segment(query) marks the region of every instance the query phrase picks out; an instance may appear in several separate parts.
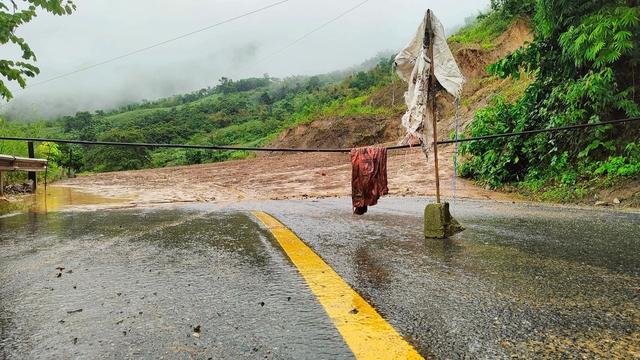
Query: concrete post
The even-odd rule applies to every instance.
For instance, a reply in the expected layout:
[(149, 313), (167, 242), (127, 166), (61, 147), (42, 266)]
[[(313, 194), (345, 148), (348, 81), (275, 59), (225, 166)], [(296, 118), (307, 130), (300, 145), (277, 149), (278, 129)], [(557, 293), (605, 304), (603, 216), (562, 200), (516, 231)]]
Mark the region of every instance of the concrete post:
[(464, 230), (465, 228), (459, 224), (457, 220), (452, 217), (449, 210), (449, 203), (445, 202), (441, 203), (433, 203), (426, 206), (424, 214), (424, 233), (426, 238), (432, 238), (443, 239), (451, 236)]

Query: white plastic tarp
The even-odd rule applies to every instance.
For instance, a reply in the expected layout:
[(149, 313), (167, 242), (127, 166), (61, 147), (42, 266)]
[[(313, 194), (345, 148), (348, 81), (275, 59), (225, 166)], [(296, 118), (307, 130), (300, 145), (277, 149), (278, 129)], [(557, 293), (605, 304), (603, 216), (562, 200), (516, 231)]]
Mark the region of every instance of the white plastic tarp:
[(404, 141), (406, 144), (411, 135), (422, 140), (422, 145), (426, 152), (433, 147), (433, 127), (431, 121), (424, 120), (431, 115), (426, 111), (427, 99), (427, 84), (430, 73), (431, 60), (427, 57), (427, 51), (422, 44), (427, 24), (427, 18), (430, 13), (432, 30), (434, 35), (433, 44), (434, 74), (439, 83), (450, 93), (456, 97), (460, 95), (465, 78), (460, 71), (454, 58), (446, 42), (444, 29), (441, 23), (435, 16), (432, 11), (427, 11), (413, 38), (395, 58), (396, 71), (401, 78), (410, 85), (404, 96), (409, 111), (402, 117), (402, 124), (407, 128), (408, 134)]

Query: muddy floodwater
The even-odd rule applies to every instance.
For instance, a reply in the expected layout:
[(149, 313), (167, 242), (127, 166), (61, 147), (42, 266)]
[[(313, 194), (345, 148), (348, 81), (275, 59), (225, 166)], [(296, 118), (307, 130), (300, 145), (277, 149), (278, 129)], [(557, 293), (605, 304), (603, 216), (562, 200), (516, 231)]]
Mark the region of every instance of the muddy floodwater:
[(0, 359), (49, 358), (162, 358), (168, 359), (269, 358), (321, 359), (353, 358), (352, 353), (297, 270), (270, 233), (249, 211), (256, 210), (268, 212), (293, 231), (379, 312), (425, 358), (454, 359), (559, 358), (640, 358), (640, 214), (505, 202), (459, 201), (451, 206), (454, 216), (468, 229), (447, 240), (424, 240), (422, 214), (428, 198), (384, 198), (362, 216), (351, 215), (350, 198), (305, 199), (214, 204), (141, 209), (29, 212), (0, 219)]
[(72, 187), (54, 186), (47, 186), (49, 187), (40, 186), (35, 194), (28, 197), (24, 200), (30, 203), (29, 212), (53, 212), (60, 211), (72, 208), (79, 209), (83, 208), (90, 209), (94, 206), (99, 206), (104, 207), (107, 205), (115, 205), (122, 204), (128, 201), (128, 198), (111, 196), (102, 196), (82, 191)]

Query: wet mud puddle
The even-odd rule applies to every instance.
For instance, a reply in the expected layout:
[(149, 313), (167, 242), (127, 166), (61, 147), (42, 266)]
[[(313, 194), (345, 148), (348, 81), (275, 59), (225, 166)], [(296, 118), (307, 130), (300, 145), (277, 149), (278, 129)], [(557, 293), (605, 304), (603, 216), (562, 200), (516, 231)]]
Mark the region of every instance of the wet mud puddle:
[(92, 210), (98, 207), (102, 208), (106, 205), (113, 204), (113, 205), (124, 204), (132, 199), (125, 198), (109, 198), (83, 192), (76, 188), (60, 186), (47, 186), (46, 188), (40, 187), (35, 195), (32, 196), (30, 200), (32, 204), (29, 208), (29, 212), (38, 213), (43, 213), (55, 211), (72, 210)]

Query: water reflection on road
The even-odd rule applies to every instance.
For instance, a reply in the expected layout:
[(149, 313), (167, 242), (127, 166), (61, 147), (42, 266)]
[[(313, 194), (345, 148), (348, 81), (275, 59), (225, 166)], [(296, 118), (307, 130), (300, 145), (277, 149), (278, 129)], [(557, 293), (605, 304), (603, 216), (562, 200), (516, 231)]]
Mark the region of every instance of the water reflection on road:
[(29, 207), (29, 211), (37, 213), (58, 211), (73, 207), (77, 207), (95, 205), (116, 204), (125, 202), (128, 199), (100, 196), (84, 192), (72, 187), (54, 186), (40, 186), (35, 194), (24, 200), (33, 204)]
[(199, 211), (184, 209), (158, 210), (90, 212), (31, 213), (0, 219), (0, 327), (0, 358), (73, 358), (77, 357), (152, 358), (262, 358), (270, 354), (287, 358), (351, 358), (350, 351), (291, 265), (285, 261), (272, 242), (269, 232), (261, 228), (244, 213)]

